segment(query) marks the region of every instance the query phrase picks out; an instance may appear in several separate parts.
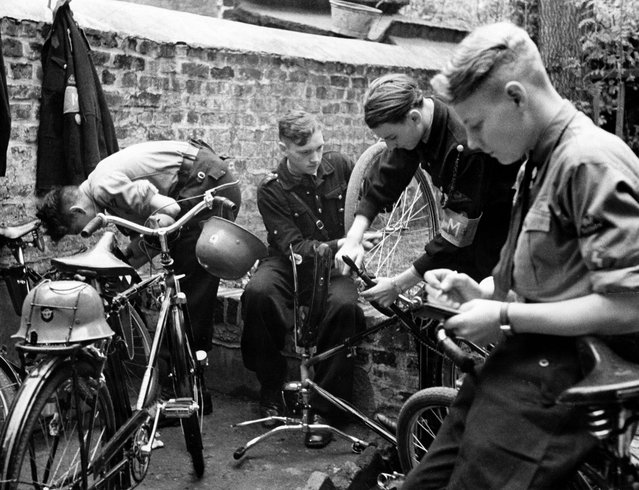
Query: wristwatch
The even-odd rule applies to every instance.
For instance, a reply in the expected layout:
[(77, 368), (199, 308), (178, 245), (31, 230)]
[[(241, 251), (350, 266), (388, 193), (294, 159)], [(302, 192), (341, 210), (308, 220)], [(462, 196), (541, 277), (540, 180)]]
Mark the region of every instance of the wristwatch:
[(500, 320), (500, 329), (503, 334), (507, 337), (511, 337), (515, 335), (515, 331), (511, 324), (508, 312), (509, 304), (508, 302), (502, 302), (501, 305), (499, 322)]

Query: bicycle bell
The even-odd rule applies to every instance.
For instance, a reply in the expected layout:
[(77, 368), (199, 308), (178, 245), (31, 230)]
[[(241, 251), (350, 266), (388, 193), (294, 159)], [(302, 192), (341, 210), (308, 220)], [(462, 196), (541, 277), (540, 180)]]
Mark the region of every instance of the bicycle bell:
[(267, 250), (263, 242), (249, 231), (231, 221), (218, 217), (213, 217), (202, 224), (202, 230), (196, 245), (196, 256), (201, 266), (211, 274), (220, 278), (230, 280), (239, 279), (250, 270), (256, 261), (266, 256)]
[(39, 284), (29, 292), (23, 303), (20, 329), (11, 337), (22, 340), (32, 345), (87, 343), (110, 337), (114, 334), (106, 320), (102, 299), (93, 287), (83, 282), (70, 280), (56, 281), (46, 280)]

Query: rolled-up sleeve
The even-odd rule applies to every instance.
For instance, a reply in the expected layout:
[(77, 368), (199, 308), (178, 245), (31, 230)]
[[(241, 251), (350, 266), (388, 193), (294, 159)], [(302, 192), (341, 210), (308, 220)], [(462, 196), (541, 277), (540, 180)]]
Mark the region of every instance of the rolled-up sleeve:
[(132, 181), (125, 175), (119, 172), (114, 172), (107, 175), (102, 174), (99, 179), (92, 180), (92, 193), (97, 203), (101, 206), (107, 209), (124, 209), (131, 213), (140, 216), (149, 216), (153, 211), (150, 206), (151, 199), (158, 193), (158, 189), (148, 180), (140, 180)]

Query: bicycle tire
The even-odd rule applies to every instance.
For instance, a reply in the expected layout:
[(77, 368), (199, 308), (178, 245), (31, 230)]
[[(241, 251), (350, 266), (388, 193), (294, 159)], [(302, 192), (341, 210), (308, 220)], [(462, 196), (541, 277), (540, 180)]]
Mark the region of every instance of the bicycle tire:
[[(95, 450), (112, 436), (116, 431), (112, 402), (107, 388), (93, 364), (81, 359), (73, 362), (50, 357), (24, 380), (2, 432), (0, 441), (2, 452), (2, 474), (3, 488), (9, 490), (32, 488), (79, 488), (84, 475), (91, 484), (102, 475), (94, 473), (89, 459), (86, 474), (81, 475), (79, 438), (92, 442), (87, 452), (88, 458), (95, 456)], [(91, 433), (79, 434), (77, 413), (83, 414), (83, 427), (88, 427), (89, 419), (94, 423)], [(113, 490), (121, 486), (115, 482), (102, 487)], [(78, 384), (73, 383), (74, 368), (78, 374)], [(95, 414), (89, 409), (96, 399), (97, 403)]]
[(180, 419), (181, 424), (187, 450), (191, 456), (194, 472), (199, 479), (204, 472), (204, 464), (203, 447), (201, 431), (201, 424), (203, 404), (202, 397), (202, 386), (199, 369), (195, 362), (186, 332), (191, 327), (185, 323), (185, 315), (179, 307), (173, 308), (172, 320), (173, 324), (170, 330), (171, 353), (174, 388), (177, 397), (193, 399), (200, 407), (189, 417)]
[[(152, 345), (152, 339), (145, 322), (140, 314), (132, 304), (128, 303), (117, 316), (110, 317), (109, 322), (113, 329), (124, 341), (121, 351), (121, 356), (126, 377), (127, 392), (132, 407), (135, 406), (149, 359)], [(159, 386), (158, 371), (152, 370), (147, 399), (149, 404), (155, 401), (159, 392)]]
[(17, 393), (20, 383), (19, 377), (12, 367), (8, 360), (0, 356), (0, 429), (1, 429), (8, 415), (11, 404)]
[[(379, 243), (366, 253), (363, 265), (368, 274), (375, 277), (389, 277), (406, 269), (426, 243), (432, 239), (439, 230), (439, 208), (429, 176), (419, 166), (410, 183), (389, 211), (378, 214), (371, 224), (369, 230), (382, 232), (383, 236)], [(386, 144), (381, 140), (365, 150), (357, 161), (351, 174), (346, 192), (344, 218), (346, 233), (350, 229), (363, 191), (367, 176), (373, 166), (378, 164), (383, 153), (386, 149)]]
[(396, 434), (398, 455), (402, 471), (406, 474), (419, 463), (428, 450), (442, 424), (445, 417), (457, 394), (457, 390), (447, 387), (431, 387), (416, 392), (403, 404), (398, 417)]

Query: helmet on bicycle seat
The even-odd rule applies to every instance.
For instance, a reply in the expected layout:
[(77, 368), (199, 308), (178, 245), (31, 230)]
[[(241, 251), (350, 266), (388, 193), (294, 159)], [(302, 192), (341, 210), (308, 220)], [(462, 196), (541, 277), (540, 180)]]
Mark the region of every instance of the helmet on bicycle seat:
[(48, 280), (39, 284), (29, 292), (23, 303), (21, 322), (19, 331), (11, 337), (23, 340), (34, 346), (86, 343), (110, 337), (114, 334), (106, 320), (102, 299), (93, 287), (83, 282), (67, 280), (61, 281), (52, 281)]
[(238, 279), (248, 272), (255, 262), (267, 255), (267, 249), (260, 239), (244, 228), (228, 220), (218, 217), (213, 217), (202, 224), (202, 230), (196, 245), (196, 255), (199, 263), (211, 274), (220, 278), (230, 280)]

